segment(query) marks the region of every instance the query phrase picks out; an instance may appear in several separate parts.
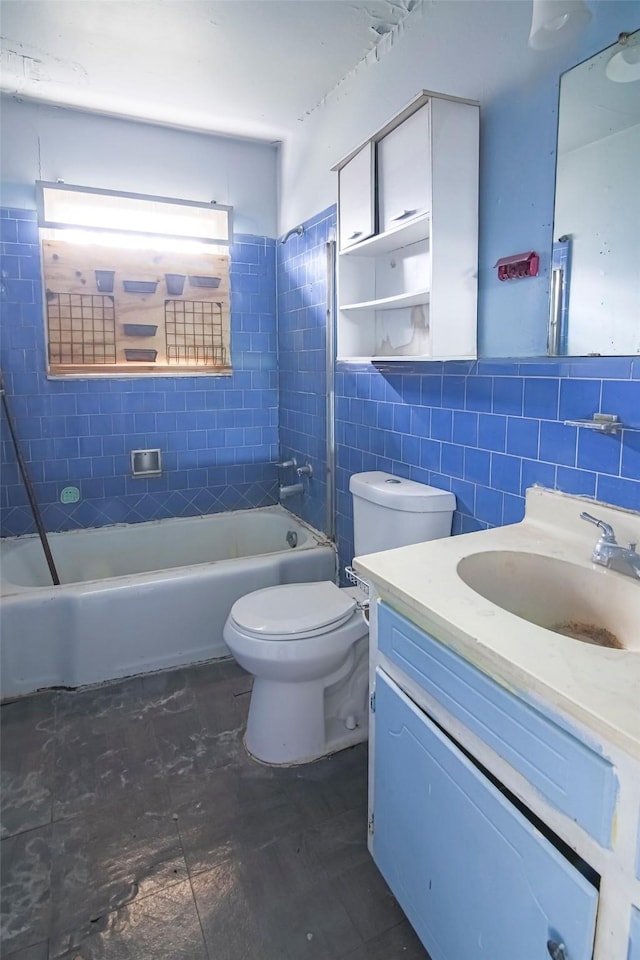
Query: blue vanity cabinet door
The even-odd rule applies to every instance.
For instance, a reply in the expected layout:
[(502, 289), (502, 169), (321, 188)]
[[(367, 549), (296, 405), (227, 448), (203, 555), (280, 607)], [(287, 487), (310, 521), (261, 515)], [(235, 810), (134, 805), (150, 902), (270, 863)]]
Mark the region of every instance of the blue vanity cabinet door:
[(610, 847), (614, 809), (617, 795), (617, 779), (612, 763), (519, 697), (512, 693), (390, 607), (381, 602), (378, 606), (378, 648), (450, 712), (523, 775), (551, 803), (578, 823), (603, 846)]
[(589, 960), (592, 956), (598, 892), (561, 854), (382, 671), (378, 670), (376, 684), (373, 856), (379, 868), (433, 960), (542, 960), (548, 956), (547, 940), (563, 943), (569, 960)]

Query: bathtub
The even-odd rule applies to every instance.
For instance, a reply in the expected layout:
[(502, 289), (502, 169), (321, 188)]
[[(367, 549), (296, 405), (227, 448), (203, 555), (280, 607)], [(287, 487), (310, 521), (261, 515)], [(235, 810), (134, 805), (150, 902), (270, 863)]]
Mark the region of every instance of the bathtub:
[(229, 653), (223, 639), (223, 627), (234, 600), (253, 590), (277, 584), (335, 579), (335, 547), (322, 535), (279, 506), (202, 517), (174, 519), (54, 534), (49, 539), (62, 584), (53, 587), (39, 539), (34, 536), (4, 539), (0, 544), (0, 697), (5, 698), (53, 686), (77, 686), (225, 656)]

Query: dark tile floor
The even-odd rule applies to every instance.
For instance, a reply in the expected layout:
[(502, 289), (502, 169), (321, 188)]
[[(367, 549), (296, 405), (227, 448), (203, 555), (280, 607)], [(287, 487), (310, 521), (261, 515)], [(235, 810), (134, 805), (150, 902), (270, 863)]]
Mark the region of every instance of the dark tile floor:
[(364, 744), (314, 764), (287, 770), (268, 768), (250, 760), (241, 744), (251, 680), (233, 661), (221, 661), (77, 691), (44, 693), (4, 705), (0, 713), (2, 749), (2, 956), (8, 960), (251, 960), (424, 960), (427, 956), (369, 857), (366, 846), (366, 752)]

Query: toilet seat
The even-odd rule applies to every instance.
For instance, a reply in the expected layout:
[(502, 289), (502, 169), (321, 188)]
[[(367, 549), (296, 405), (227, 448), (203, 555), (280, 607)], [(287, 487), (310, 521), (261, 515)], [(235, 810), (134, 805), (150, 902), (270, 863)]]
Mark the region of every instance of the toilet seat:
[(357, 606), (355, 598), (329, 581), (291, 584), (265, 588), (241, 597), (232, 607), (230, 618), (237, 629), (247, 636), (267, 641), (281, 641), (305, 639), (324, 634), (336, 629), (349, 620)]

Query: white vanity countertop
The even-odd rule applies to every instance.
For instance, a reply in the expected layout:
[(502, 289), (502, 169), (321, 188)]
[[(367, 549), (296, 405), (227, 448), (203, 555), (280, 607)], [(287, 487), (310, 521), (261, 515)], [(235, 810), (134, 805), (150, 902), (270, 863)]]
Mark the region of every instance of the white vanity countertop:
[[(591, 563), (591, 554), (600, 532), (579, 518), (580, 511), (586, 509), (614, 527), (619, 544), (640, 541), (640, 514), (534, 487), (527, 492), (526, 517), (521, 523), (471, 534), (422, 543), (356, 558), (353, 563), (358, 572), (372, 581), (382, 599), (401, 605), (414, 621), (506, 687), (558, 709), (567, 717), (574, 718), (600, 737), (640, 759), (640, 581)], [(610, 577), (622, 582), (635, 611), (635, 595), (628, 591), (637, 591), (637, 645), (635, 650), (608, 649), (577, 641), (536, 625), (502, 609), (467, 586), (456, 572), (459, 561), (472, 554), (494, 550), (532, 553), (567, 561), (603, 577), (605, 590)]]

